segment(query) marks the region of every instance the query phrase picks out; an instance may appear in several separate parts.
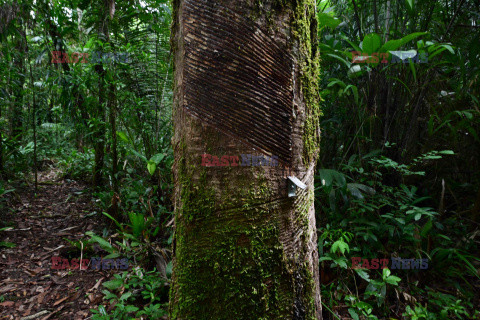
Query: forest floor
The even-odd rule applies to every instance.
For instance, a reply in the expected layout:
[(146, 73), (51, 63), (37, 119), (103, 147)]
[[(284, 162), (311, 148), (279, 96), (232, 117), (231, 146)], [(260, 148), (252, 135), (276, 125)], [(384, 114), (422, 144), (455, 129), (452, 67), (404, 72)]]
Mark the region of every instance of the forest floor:
[(17, 191), (13, 216), (8, 216), (9, 220), (13, 220), (12, 228), (0, 233), (1, 241), (14, 243), (16, 247), (0, 249), (0, 319), (21, 319), (25, 320), (36, 319), (87, 319), (91, 313), (89, 309), (96, 309), (102, 300), (101, 284), (111, 278), (117, 270), (92, 270), (89, 266), (88, 270), (62, 270), (52, 269), (52, 257), (80, 258), (79, 252), (72, 252), (73, 247), (66, 239), (72, 241), (82, 239), (87, 231), (100, 231), (103, 227), (95, 216), (86, 217), (96, 209), (88, 193), (84, 193), (87, 187), (83, 183), (60, 178), (60, 172), (54, 169), (49, 171), (38, 173), (39, 188), (36, 197), (33, 186)]

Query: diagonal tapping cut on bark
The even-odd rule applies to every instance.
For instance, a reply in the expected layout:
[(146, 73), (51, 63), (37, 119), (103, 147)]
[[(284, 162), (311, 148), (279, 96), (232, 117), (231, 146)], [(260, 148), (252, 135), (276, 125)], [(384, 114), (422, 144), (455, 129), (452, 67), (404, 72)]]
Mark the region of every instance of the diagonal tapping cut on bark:
[(240, 140), (244, 141), (253, 146), (279, 156), (282, 162), (289, 163), (291, 159), (291, 116), (293, 105), (292, 71), (293, 59), (285, 47), (284, 49), (263, 32), (254, 22), (235, 13), (231, 10), (212, 1), (187, 0), (184, 7), (185, 66), (184, 82), (189, 84), (185, 89), (185, 107), (202, 120), (223, 131), (229, 132)]

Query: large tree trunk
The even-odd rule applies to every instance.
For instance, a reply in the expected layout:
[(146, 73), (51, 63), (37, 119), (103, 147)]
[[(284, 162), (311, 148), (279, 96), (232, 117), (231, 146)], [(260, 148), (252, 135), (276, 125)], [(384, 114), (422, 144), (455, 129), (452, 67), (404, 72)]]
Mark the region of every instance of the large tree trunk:
[[(317, 28), (314, 0), (257, 1), (247, 0), (176, 0), (172, 39), (175, 60), (174, 133), (175, 226), (174, 255), (174, 272), (172, 280), (170, 314), (173, 319), (321, 319), (321, 306), (319, 290), (317, 239), (315, 223), (313, 178), (319, 143), (319, 114), (317, 82), (318, 73)], [(247, 154), (277, 156), (282, 166), (237, 166), (225, 158), (232, 166), (202, 167), (202, 154), (210, 154), (217, 157)], [(297, 189), (295, 197), (288, 197), (288, 176), (296, 176), (306, 185), (306, 189)]]

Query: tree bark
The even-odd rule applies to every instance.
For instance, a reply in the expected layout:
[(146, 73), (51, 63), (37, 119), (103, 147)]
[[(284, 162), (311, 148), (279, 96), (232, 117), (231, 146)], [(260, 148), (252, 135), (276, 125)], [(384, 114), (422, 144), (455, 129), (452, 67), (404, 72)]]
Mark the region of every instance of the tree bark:
[(25, 50), (26, 46), (25, 39), (24, 23), (23, 19), (19, 19), (19, 26), (17, 29), (18, 33), (15, 47), (16, 51), (13, 58), (14, 62), (15, 70), (12, 77), (13, 87), (13, 94), (14, 98), (13, 103), (10, 104), (10, 126), (11, 138), (14, 140), (21, 140), (20, 136), (23, 130), (23, 124), (24, 100), (23, 88), (25, 81), (25, 76), (26, 70), (24, 61)]
[[(94, 136), (95, 163), (93, 173), (93, 184), (95, 188), (103, 186), (103, 174), (104, 166), (105, 148), (106, 140), (105, 109), (104, 105), (105, 101), (109, 110), (109, 119), (113, 114), (111, 108), (112, 106), (110, 100), (112, 98), (111, 93), (112, 87), (108, 86), (109, 93), (107, 94), (104, 89), (105, 87), (105, 79), (107, 72), (103, 66), (102, 62), (100, 62), (95, 66), (95, 70), (99, 77), (99, 103), (96, 111), (96, 115), (98, 123)], [(104, 41), (108, 43), (110, 41), (109, 36), (109, 16), (111, 16), (111, 0), (104, 0), (102, 3), (102, 11), (103, 15), (99, 27), (99, 32)], [(114, 208), (113, 208), (116, 212), (116, 202), (112, 201)]]
[[(38, 160), (37, 151), (37, 116), (36, 118), (37, 110), (37, 105), (36, 100), (34, 80), (32, 71), (32, 67), (30, 63), (29, 62), (30, 80), (33, 101), (32, 116), (33, 141), (34, 145), (33, 156), (34, 169), (34, 173), (35, 193), (39, 192), (38, 191), (38, 167), (37, 158)], [(25, 39), (25, 40), (27, 44), (27, 40)]]
[[(108, 93), (108, 101), (107, 103), (109, 115), (109, 119), (111, 131), (111, 148), (112, 166), (111, 171), (112, 187), (114, 195), (115, 200), (112, 200), (112, 205), (111, 210), (113, 214), (112, 217), (118, 218), (118, 207), (119, 189), (117, 176), (118, 172), (118, 162), (116, 118), (117, 111), (116, 100), (116, 87), (113, 79), (109, 82)], [(113, 17), (115, 10), (115, 0), (108, 0), (107, 3), (109, 17), (106, 18), (108, 22), (106, 25), (107, 30), (106, 39), (107, 43), (110, 43), (110, 39), (109, 32), (110, 21)], [(115, 49), (114, 45), (112, 43), (111, 46)]]
[[(175, 62), (174, 113), (174, 136), (172, 140), (175, 157), (173, 169), (175, 186), (174, 195), (175, 210), (174, 267), (170, 297), (170, 319), (321, 319), (317, 242), (315, 220), (313, 176), (319, 149), (319, 122), (317, 26), (314, 0), (261, 1), (193, 0), (175, 0), (172, 45)], [(277, 156), (281, 166), (249, 165), (243, 159), (240, 166), (234, 158), (242, 155)], [(288, 176), (295, 176), (306, 185), (306, 189), (297, 188), (296, 197), (288, 197)], [(202, 154), (210, 154), (222, 159), (223, 166), (202, 166)]]
[(94, 140), (95, 161), (93, 171), (93, 186), (96, 188), (103, 186), (103, 173), (105, 150), (105, 143), (106, 137), (105, 133), (106, 129), (105, 124), (104, 94), (105, 96), (104, 87), (104, 80), (106, 71), (101, 64), (97, 64), (99, 65), (95, 65), (95, 70), (99, 76), (99, 99), (98, 104), (95, 111), (95, 117), (97, 121), (95, 128), (95, 133), (93, 134)]

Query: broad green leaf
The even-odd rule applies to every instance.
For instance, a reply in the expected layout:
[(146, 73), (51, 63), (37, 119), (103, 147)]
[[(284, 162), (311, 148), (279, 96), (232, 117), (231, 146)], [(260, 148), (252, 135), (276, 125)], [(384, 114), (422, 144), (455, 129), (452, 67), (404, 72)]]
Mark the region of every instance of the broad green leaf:
[(348, 183), (347, 186), (347, 188), (350, 192), (352, 196), (359, 199), (363, 199), (364, 197), (362, 193), (360, 191), (354, 184)]
[(362, 269), (354, 269), (355, 271), (360, 277), (368, 282), (370, 282), (369, 274), (364, 270)]
[(339, 185), (341, 186), (345, 186), (346, 184), (346, 180), (345, 175), (335, 170), (329, 169), (321, 169), (319, 170), (319, 174), (321, 181), (322, 185), (327, 186), (327, 187), (331, 185), (335, 182)]
[(382, 276), (384, 279), (390, 276), (391, 272), (391, 270), (387, 268), (385, 268), (384, 270), (383, 268), (382, 275)]
[(129, 213), (129, 218), (131, 222), (132, 226), (133, 235), (137, 238), (139, 238), (142, 232), (145, 228), (145, 222), (144, 215), (139, 213), (140, 214), (132, 213), (133, 212)]
[(103, 286), (110, 290), (115, 290), (123, 286), (124, 284), (123, 280), (121, 279), (115, 279), (103, 283)]
[(160, 153), (155, 155), (149, 160), (155, 163), (156, 165), (160, 164), (161, 161), (165, 158), (165, 154)]
[(385, 279), (385, 282), (396, 286), (397, 285), (399, 284), (397, 283), (401, 281), (401, 278), (394, 276), (390, 276)]
[(358, 320), (360, 319), (359, 316), (354, 309), (350, 308), (349, 307), (348, 311), (351, 316), (353, 320)]
[(374, 195), (376, 190), (363, 184), (353, 183), (348, 183), (347, 186), (347, 188), (353, 196), (359, 199), (363, 199), (364, 197), (361, 191), (370, 195)]
[(380, 48), (381, 44), (381, 39), (379, 35), (375, 33), (372, 33), (365, 36), (363, 41), (362, 44), (362, 50), (370, 55), (375, 52)]
[(91, 232), (87, 232), (86, 234), (90, 236), (92, 240), (96, 242), (104, 249), (111, 253), (115, 250), (114, 249), (111, 244), (104, 239), (100, 237), (95, 235)]
[(333, 29), (335, 29), (341, 22), (340, 20), (328, 14), (324, 13), (318, 13), (318, 18), (319, 26), (322, 27), (329, 27)]
[(397, 50), (399, 48), (410, 41), (415, 39), (421, 36), (428, 34), (428, 32), (417, 32), (406, 36), (400, 39), (395, 40), (391, 40), (385, 43), (378, 51), (383, 53), (385, 52)]
[(455, 52), (451, 45), (445, 44), (441, 44), (440, 47), (446, 48), (451, 54), (455, 54)]
[(370, 195), (374, 195), (376, 193), (375, 189), (372, 188), (366, 185), (357, 183), (349, 183), (349, 185), (351, 185), (364, 192)]
[(157, 166), (155, 162), (151, 161), (150, 160), (147, 164), (147, 168), (151, 176), (152, 175), (155, 173), (156, 169)]

